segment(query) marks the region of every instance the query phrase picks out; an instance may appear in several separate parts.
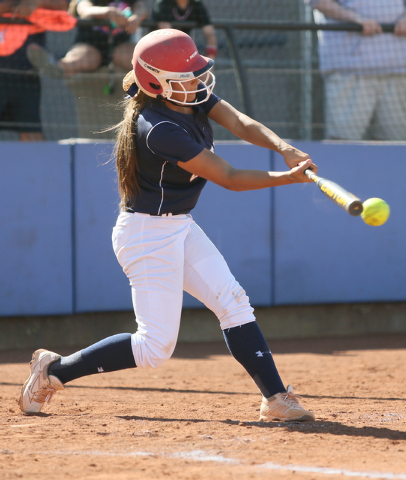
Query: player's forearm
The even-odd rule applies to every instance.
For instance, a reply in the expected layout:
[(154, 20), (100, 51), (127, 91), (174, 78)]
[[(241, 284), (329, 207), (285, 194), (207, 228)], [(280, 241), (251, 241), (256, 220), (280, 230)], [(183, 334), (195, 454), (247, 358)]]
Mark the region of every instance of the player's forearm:
[(242, 169), (236, 169), (221, 157), (207, 149), (203, 149), (203, 151), (193, 158), (186, 162), (178, 162), (178, 166), (193, 174), (210, 181), (224, 188), (234, 191), (241, 191), (261, 189), (306, 181), (308, 180), (303, 173), (306, 168), (311, 168), (311, 160), (298, 160), (299, 166), (295, 166), (288, 171), (282, 172), (269, 172), (260, 170)]
[(345, 22), (350, 22), (361, 23), (362, 19), (361, 15), (354, 11), (346, 8), (342, 6), (333, 0), (319, 0), (314, 7), (328, 17), (335, 20), (339, 20)]
[(247, 191), (292, 184), (297, 182), (293, 176), (292, 177), (291, 171), (279, 172), (269, 172), (257, 170), (243, 170), (235, 169), (231, 171), (226, 180), (221, 186), (229, 190), (236, 191)]

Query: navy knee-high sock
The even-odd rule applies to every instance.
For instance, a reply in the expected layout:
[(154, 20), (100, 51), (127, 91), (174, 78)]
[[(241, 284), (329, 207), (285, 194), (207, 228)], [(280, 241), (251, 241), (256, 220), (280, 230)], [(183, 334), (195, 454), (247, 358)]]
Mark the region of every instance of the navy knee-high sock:
[(278, 393), (286, 391), (275, 365), (271, 352), (263, 335), (256, 321), (250, 323), (224, 330), (223, 333), (226, 343), (230, 352), (239, 363), (245, 368), (256, 384), (264, 397), (268, 398)]
[(61, 358), (49, 366), (48, 375), (54, 375), (64, 384), (77, 378), (98, 373), (113, 371), (136, 367), (131, 344), (131, 333), (124, 333), (112, 336), (69, 356)]

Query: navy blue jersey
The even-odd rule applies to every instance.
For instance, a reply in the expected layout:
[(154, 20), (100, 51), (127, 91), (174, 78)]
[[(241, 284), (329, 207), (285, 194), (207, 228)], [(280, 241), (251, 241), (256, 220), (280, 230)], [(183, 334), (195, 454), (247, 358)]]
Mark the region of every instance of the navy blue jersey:
[(205, 148), (214, 151), (213, 140), (213, 133), (207, 115), (211, 109), (221, 99), (212, 93), (207, 101), (193, 107), (195, 114), (185, 114), (176, 112), (168, 108), (163, 104), (146, 106), (139, 115), (138, 122), (137, 147), (137, 156), (139, 172), (139, 183), (140, 191), (133, 204), (127, 206), (132, 211), (160, 215), (164, 213), (182, 214), (189, 213), (195, 206), (206, 180), (190, 173), (178, 166), (178, 162), (186, 162), (197, 156)]

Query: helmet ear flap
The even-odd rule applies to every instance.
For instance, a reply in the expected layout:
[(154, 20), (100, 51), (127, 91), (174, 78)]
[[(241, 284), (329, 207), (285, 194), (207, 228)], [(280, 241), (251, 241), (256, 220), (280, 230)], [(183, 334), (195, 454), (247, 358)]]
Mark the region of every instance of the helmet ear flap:
[(159, 81), (157, 77), (150, 73), (137, 62), (135, 68), (134, 67), (135, 76), (138, 81), (140, 88), (146, 93), (154, 97), (163, 93), (163, 88)]

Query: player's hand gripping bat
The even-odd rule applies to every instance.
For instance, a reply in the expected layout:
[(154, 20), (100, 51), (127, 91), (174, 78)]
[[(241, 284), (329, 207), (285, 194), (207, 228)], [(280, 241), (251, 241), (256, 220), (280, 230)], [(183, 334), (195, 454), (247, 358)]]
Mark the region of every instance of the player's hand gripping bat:
[(331, 181), (318, 176), (309, 169), (306, 169), (304, 173), (307, 177), (315, 182), (323, 193), (331, 200), (350, 214), (354, 216), (357, 216), (361, 214), (363, 210), (363, 206), (361, 200), (337, 184)]

